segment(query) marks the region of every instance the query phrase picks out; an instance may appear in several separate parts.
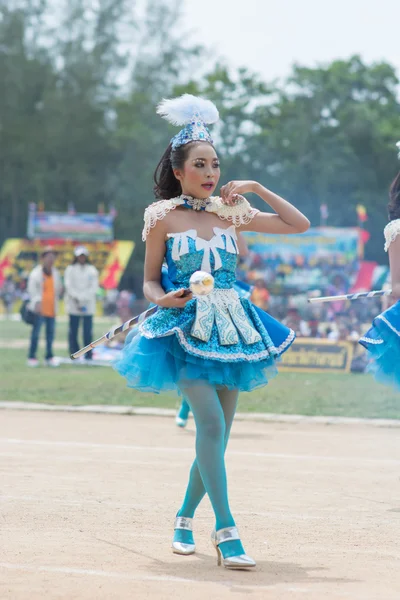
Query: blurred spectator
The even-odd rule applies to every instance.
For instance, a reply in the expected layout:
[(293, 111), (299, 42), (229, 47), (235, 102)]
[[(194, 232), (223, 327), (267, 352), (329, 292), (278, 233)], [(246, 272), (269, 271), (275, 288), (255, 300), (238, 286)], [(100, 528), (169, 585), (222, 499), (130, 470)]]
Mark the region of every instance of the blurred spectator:
[[(66, 310), (69, 317), (69, 334), (68, 334), (70, 354), (74, 354), (80, 348), (78, 340), (79, 326), (81, 320), (83, 323), (83, 345), (86, 346), (92, 341), (93, 316), (96, 310), (96, 296), (98, 289), (98, 271), (90, 262), (86, 246), (79, 246), (74, 251), (74, 258), (73, 263), (66, 268), (64, 282), (65, 282), (66, 302)], [(84, 358), (87, 360), (92, 360), (92, 350), (85, 354)]]
[(117, 309), (117, 313), (123, 323), (133, 317), (133, 305), (135, 301), (136, 297), (134, 293), (128, 290), (122, 290), (118, 295), (116, 305)]
[(289, 308), (287, 315), (283, 322), (286, 326), (294, 330), (297, 336), (304, 337), (310, 337), (310, 328), (307, 322), (302, 318), (298, 309), (296, 308)]
[(339, 337), (339, 334), (338, 329), (335, 324), (333, 324), (326, 329), (326, 336), (328, 340), (334, 341), (338, 341)]
[(5, 309), (6, 315), (9, 319), (12, 313), (13, 305), (16, 299), (17, 295), (16, 285), (13, 280), (11, 275), (9, 275), (4, 282), (2, 287), (0, 291), (0, 295), (2, 299)]
[(105, 291), (103, 299), (103, 312), (105, 316), (112, 316), (116, 314), (117, 310), (117, 301), (119, 293), (117, 289), (109, 289)]
[(27, 365), (31, 367), (37, 367), (39, 363), (36, 357), (37, 348), (42, 324), (44, 323), (46, 328), (46, 365), (56, 367), (60, 363), (53, 357), (53, 344), (55, 332), (55, 320), (57, 312), (58, 300), (62, 291), (62, 284), (60, 275), (58, 271), (54, 266), (55, 256), (54, 250), (50, 247), (45, 247), (41, 256), (41, 264), (36, 266), (29, 275), (28, 284), (29, 303), (28, 307), (35, 315), (32, 327), (29, 353)]
[(267, 289), (263, 280), (259, 279), (255, 281), (253, 290), (251, 296), (251, 301), (258, 307), (266, 311), (268, 310), (270, 295)]
[[(117, 313), (122, 323), (123, 323), (131, 319), (134, 315), (134, 308), (136, 300), (136, 295), (132, 291), (126, 290), (122, 290), (118, 295), (116, 305), (117, 309)], [(122, 333), (118, 336), (118, 342), (124, 343), (126, 337), (129, 333), (129, 329), (126, 332)]]
[[(326, 291), (326, 295), (333, 296), (344, 295), (348, 293), (348, 285), (345, 277), (341, 274), (336, 274), (333, 278), (332, 283), (327, 286)], [(329, 309), (328, 307), (330, 318), (333, 318), (336, 313), (342, 312), (345, 308), (346, 304), (346, 300), (340, 300), (329, 303)]]
[(318, 320), (311, 319), (308, 324), (309, 330), (309, 337), (315, 338), (315, 339), (319, 338), (323, 337), (322, 336), (319, 330), (319, 324)]
[(356, 279), (359, 268), (359, 262), (358, 258), (350, 259), (340, 253), (327, 256), (304, 256), (300, 254), (286, 257), (278, 254), (262, 254), (250, 249), (247, 256), (240, 263), (241, 279), (245, 279), (249, 283), (253, 283), (257, 279), (262, 279), (271, 294), (282, 295), (294, 289), (299, 293), (305, 293), (312, 289), (322, 288), (327, 294), (329, 289), (347, 292)]

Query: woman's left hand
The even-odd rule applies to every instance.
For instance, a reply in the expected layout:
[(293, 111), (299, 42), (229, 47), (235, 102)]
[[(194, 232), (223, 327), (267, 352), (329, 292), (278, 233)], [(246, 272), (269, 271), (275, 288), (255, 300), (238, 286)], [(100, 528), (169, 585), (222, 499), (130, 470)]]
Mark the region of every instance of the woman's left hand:
[(224, 204), (232, 206), (238, 203), (242, 194), (253, 192), (256, 182), (252, 181), (232, 181), (224, 185), (221, 189), (221, 199)]

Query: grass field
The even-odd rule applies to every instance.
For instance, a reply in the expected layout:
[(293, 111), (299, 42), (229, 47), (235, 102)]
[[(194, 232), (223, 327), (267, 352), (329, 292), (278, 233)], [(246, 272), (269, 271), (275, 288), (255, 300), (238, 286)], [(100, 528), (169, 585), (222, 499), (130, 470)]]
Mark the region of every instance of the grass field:
[[(334, 373), (315, 374), (282, 373), (266, 387), (251, 393), (241, 393), (239, 410), (243, 412), (264, 412), (294, 414), (381, 418), (400, 418), (400, 395), (383, 386), (376, 384), (369, 375), (338, 374)], [(0, 400), (11, 401), (22, 401), (77, 405), (98, 404), (107, 404), (175, 408), (179, 400), (175, 394), (156, 395), (141, 393), (126, 388), (124, 380), (109, 367), (63, 365), (56, 369), (41, 367), (32, 370), (26, 366), (26, 349), (2, 348), (0, 352)], [(57, 355), (66, 355), (67, 351), (59, 350)]]
[[(30, 326), (20, 321), (0, 320), (0, 341), (3, 346), (6, 341), (13, 342), (17, 340), (27, 340), (30, 335)], [(94, 320), (94, 336), (95, 338), (99, 337), (119, 322), (117, 318), (102, 318)], [(66, 317), (57, 319), (56, 330), (56, 341), (61, 341), (66, 343), (68, 333), (68, 323)], [(42, 328), (42, 339), (44, 335), (44, 331)]]

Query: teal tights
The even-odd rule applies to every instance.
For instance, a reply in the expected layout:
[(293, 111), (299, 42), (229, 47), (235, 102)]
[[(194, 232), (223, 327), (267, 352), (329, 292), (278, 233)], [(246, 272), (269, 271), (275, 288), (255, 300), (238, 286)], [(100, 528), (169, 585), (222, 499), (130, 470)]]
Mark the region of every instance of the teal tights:
[[(225, 451), (237, 405), (238, 391), (224, 389), (218, 390), (206, 383), (199, 383), (187, 385), (181, 385), (181, 390), (189, 404), (196, 424), (196, 458), (191, 468), (189, 481), (184, 500), (177, 516), (193, 517), (196, 509), (207, 492), (210, 499), (216, 519), (216, 530), (236, 525), (229, 507), (225, 461)], [(243, 547), (240, 541), (225, 542), (221, 546), (221, 550), (225, 558), (238, 555), (244, 553)], [(174, 540), (186, 543), (193, 543), (192, 533), (184, 530), (176, 530)]]

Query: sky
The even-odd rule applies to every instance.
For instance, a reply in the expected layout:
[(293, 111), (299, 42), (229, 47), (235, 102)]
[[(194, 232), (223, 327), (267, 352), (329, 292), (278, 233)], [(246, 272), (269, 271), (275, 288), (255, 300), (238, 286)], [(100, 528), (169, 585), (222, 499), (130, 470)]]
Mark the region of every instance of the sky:
[(328, 63), (337, 58), (345, 59), (359, 53), (365, 62), (387, 61), (395, 67), (400, 79), (400, 0), (336, 0), (328, 2), (321, 0), (185, 0), (184, 25), (192, 32), (193, 40), (201, 43), (215, 51), (215, 58), (222, 57), (232, 66), (243, 66), (261, 74), (266, 81), (287, 76), (293, 63), (314, 67), (317, 63)]

